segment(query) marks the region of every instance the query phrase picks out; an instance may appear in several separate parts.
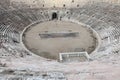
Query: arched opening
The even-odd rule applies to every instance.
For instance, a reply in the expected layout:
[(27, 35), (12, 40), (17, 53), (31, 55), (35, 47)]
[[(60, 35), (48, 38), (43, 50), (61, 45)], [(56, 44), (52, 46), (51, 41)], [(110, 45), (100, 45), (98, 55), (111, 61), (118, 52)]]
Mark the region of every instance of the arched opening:
[(57, 13), (54, 12), (52, 15), (52, 20), (57, 19), (58, 19)]

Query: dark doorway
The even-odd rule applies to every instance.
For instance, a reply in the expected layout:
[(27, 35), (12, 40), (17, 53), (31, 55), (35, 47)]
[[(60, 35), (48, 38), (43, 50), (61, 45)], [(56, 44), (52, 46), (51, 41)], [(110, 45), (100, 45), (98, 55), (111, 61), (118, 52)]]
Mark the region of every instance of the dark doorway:
[(57, 13), (54, 12), (52, 15), (52, 20), (57, 19), (58, 19)]

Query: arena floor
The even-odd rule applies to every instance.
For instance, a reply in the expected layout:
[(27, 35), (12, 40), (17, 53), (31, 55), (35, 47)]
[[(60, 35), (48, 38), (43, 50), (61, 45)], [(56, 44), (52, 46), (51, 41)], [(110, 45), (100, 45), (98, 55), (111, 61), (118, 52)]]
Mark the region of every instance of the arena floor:
[(49, 22), (45, 22), (35, 25), (37, 26), (30, 27), (24, 32), (25, 36), (24, 41), (22, 42), (24, 42), (26, 47), (31, 51), (36, 54), (45, 58), (52, 59), (59, 59), (59, 53), (66, 52), (79, 52), (86, 51), (90, 54), (95, 49), (96, 45), (96, 40), (94, 39), (95, 37), (90, 29), (86, 28), (85, 26), (70, 22), (56, 21), (47, 21)]

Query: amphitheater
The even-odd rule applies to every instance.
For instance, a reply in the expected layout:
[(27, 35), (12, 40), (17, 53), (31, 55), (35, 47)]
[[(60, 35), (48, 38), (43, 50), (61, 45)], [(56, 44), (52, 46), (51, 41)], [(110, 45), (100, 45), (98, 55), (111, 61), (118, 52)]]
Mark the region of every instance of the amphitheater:
[(0, 0), (0, 80), (120, 80), (120, 27), (119, 29), (120, 23), (120, 0)]

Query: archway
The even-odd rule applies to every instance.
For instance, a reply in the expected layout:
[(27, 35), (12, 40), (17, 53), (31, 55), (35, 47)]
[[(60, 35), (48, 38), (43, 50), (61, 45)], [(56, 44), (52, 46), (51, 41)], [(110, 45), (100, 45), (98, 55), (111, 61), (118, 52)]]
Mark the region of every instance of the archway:
[(52, 20), (57, 19), (58, 19), (58, 16), (56, 12), (55, 11), (52, 15)]

